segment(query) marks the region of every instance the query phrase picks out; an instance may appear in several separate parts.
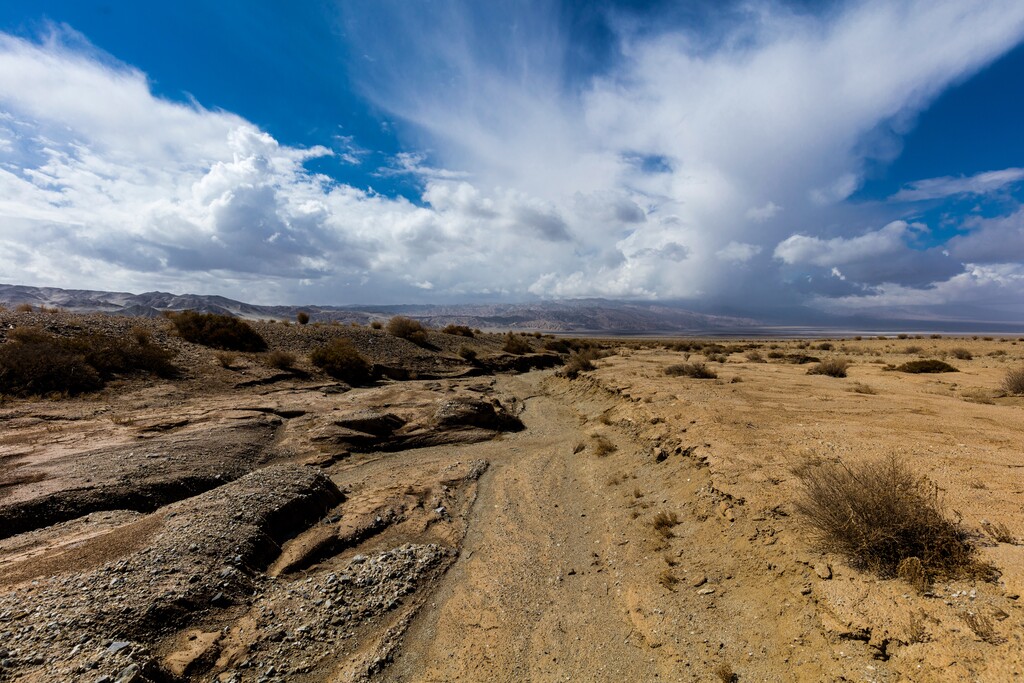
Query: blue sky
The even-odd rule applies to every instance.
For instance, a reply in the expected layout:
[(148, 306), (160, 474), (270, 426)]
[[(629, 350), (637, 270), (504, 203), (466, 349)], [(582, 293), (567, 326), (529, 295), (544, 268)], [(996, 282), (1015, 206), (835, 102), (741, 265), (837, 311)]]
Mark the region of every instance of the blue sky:
[(215, 293), (262, 303), (362, 303), (503, 301), (594, 296), (688, 302), (698, 307), (753, 313), (803, 306), (834, 313), (1019, 320), (1024, 308), (1024, 127), (1018, 122), (1024, 99), (1024, 6), (1014, 1), (680, 2), (177, 2), (41, 2), (0, 5), (0, 281), (65, 287)]

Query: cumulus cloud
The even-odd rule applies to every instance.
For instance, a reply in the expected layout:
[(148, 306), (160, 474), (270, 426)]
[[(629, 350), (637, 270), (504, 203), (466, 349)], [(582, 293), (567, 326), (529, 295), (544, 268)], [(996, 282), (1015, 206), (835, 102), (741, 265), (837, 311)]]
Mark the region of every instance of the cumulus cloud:
[[(490, 4), (343, 4), (355, 24), (363, 11), (387, 15), (388, 33), (352, 30), (353, 72), (367, 98), (398, 121), (407, 149), (378, 173), (410, 176), (422, 189), (413, 201), (338, 182), (309, 170), (308, 161), (329, 155), (354, 165), (368, 156), (357, 141), (342, 137), (310, 149), (285, 145), (236, 114), (154, 96), (145, 74), (93, 49), (65, 28), (38, 42), (0, 34), (0, 274), (5, 280), (112, 288), (215, 291), (256, 301), (378, 301), (584, 296), (728, 299), (745, 305), (820, 292), (790, 287), (793, 270), (818, 268), (847, 295), (867, 286), (921, 287), (951, 276), (962, 261), (914, 247), (915, 230), (891, 205), (859, 206), (846, 200), (862, 184), (867, 163), (893, 156), (892, 139), (940, 93), (1009, 50), (1024, 37), (1024, 6), (1012, 0), (982, 3), (866, 0), (845, 3), (821, 16), (795, 13), (776, 3), (742, 5), (743, 23), (715, 27), (713, 41), (685, 27), (611, 20), (614, 44), (606, 63), (583, 78), (568, 68), (571, 48), (556, 15), (540, 9), (512, 20)], [(914, 273), (899, 277), (873, 266), (881, 261)], [(938, 193), (940, 184), (921, 181), (906, 191)], [(974, 254), (969, 234), (949, 249)], [(976, 187), (993, 187), (999, 179), (977, 179)], [(827, 275), (840, 265), (846, 281)], [(987, 240), (979, 224), (974, 242)]]
[(968, 177), (955, 177), (947, 176), (916, 181), (909, 184), (890, 197), (890, 201), (919, 201), (937, 199), (960, 195), (983, 195), (1000, 190), (1011, 184), (1024, 180), (1024, 168), (1008, 168), (1001, 170), (984, 172)]

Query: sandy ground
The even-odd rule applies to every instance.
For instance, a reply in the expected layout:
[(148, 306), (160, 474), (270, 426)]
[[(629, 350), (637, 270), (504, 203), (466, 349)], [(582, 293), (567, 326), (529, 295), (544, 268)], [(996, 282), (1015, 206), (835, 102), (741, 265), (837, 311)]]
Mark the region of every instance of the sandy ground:
[[(708, 359), (653, 343), (622, 347), (573, 381), (549, 372), (393, 383), (338, 394), (310, 380), (191, 397), (145, 388), (78, 402), (17, 403), (6, 408), (0, 456), (19, 466), (6, 469), (0, 512), (67, 488), (120, 492), (131, 503), (134, 479), (162, 483), (146, 506), (104, 506), (81, 495), (65, 520), (0, 539), (0, 680), (221, 681), (782, 681), (1008, 681), (1024, 676), (1020, 594), (1024, 584), (1024, 434), (1020, 427), (1024, 398), (1003, 395), (998, 388), (1007, 368), (1024, 366), (1024, 347), (1011, 340), (875, 339), (829, 342), (757, 342), (760, 354), (803, 353), (852, 360), (847, 379), (807, 374), (808, 365), (752, 361), (740, 350), (709, 364), (718, 380), (666, 376), (668, 364)], [(893, 454), (939, 486), (948, 514), (974, 533), (981, 557), (997, 569), (998, 579), (941, 581), (923, 596), (898, 579), (877, 578), (815, 548), (794, 512), (799, 468), (825, 459), (854, 463)], [(186, 444), (168, 457), (201, 451), (202, 434), (219, 457), (208, 477), (174, 488), (132, 459)], [(943, 355), (961, 372), (916, 376), (887, 370), (885, 365)], [(525, 429), (476, 421), (450, 422), (453, 408), (494, 406), (494, 415), (518, 417)], [(254, 493), (264, 481), (282, 481), (278, 507), (302, 509), (303, 521), (288, 525)], [(337, 493), (321, 510), (307, 509), (326, 480), (302, 474), (310, 468), (327, 477)], [(988, 523), (1006, 525), (1014, 542), (998, 542), (982, 530)], [(224, 501), (253, 500), (243, 526)], [(132, 611), (98, 610), (101, 601), (134, 603)], [(274, 476), (255, 480), (244, 472), (268, 467)], [(229, 544), (255, 548), (240, 562)], [(957, 346), (971, 350), (972, 361), (949, 356)], [(191, 537), (188, 515), (203, 515)], [(655, 515), (673, 519), (659, 531)]]

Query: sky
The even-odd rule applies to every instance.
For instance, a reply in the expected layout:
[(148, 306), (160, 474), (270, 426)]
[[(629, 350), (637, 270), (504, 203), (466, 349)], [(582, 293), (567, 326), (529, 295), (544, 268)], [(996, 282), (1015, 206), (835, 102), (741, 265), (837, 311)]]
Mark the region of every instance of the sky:
[(114, 2), (40, 0), (0, 5), (0, 282), (69, 288), (218, 294), (262, 304), (349, 304), (507, 302), (590, 297), (677, 302), (704, 310), (770, 316), (775, 311), (1020, 321), (1024, 312), (1024, 4), (1017, 0), (917, 0), (632, 2), (380, 0)]

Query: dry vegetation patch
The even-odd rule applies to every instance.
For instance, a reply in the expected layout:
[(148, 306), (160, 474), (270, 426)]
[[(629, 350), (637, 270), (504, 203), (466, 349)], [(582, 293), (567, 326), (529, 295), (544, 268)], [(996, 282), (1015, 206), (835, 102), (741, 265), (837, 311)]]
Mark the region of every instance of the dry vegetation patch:
[(900, 459), (891, 457), (854, 466), (831, 462), (805, 468), (798, 473), (804, 488), (795, 506), (822, 550), (842, 554), (853, 564), (887, 577), (908, 572), (903, 563), (914, 557), (927, 577), (976, 573), (975, 549), (966, 530), (946, 517), (935, 486), (912, 472)]
[(685, 363), (671, 365), (665, 368), (665, 374), (674, 377), (683, 376), (698, 379), (717, 379), (717, 374), (703, 363), (697, 362)]

